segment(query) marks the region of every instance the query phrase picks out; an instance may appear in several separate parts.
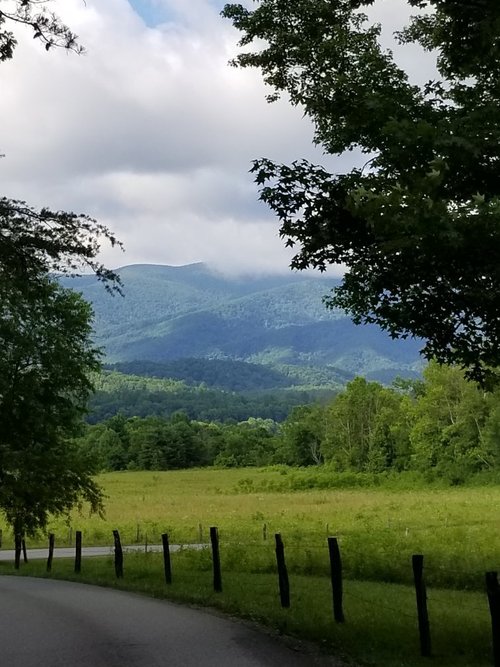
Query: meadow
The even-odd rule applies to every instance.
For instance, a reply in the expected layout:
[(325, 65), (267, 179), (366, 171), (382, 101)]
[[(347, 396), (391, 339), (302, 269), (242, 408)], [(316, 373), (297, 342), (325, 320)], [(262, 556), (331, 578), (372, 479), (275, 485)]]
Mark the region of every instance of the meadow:
[[(224, 591), (216, 595), (211, 589), (211, 559), (209, 549), (196, 552), (186, 549), (173, 556), (174, 583), (168, 587), (163, 583), (161, 555), (151, 553), (127, 554), (122, 587), (176, 600), (209, 605), (262, 622), (280, 632), (315, 641), (322, 647), (351, 657), (359, 663), (391, 667), (429, 664), (419, 655), (411, 560), (412, 553), (425, 554), (424, 570), (428, 591), (433, 651), (432, 664), (440, 667), (490, 665), (490, 623), (484, 585), (484, 572), (498, 569), (500, 558), (500, 487), (424, 487), (410, 478), (377, 480), (358, 476), (345, 477), (277, 467), (268, 469), (192, 470), (166, 472), (121, 472), (102, 475), (99, 480), (108, 495), (106, 518), (75, 513), (68, 524), (59, 521), (50, 526), (60, 547), (73, 539), (76, 528), (82, 530), (84, 545), (112, 543), (111, 530), (119, 528), (124, 544), (159, 543), (162, 532), (168, 532), (171, 544), (207, 543), (209, 526), (219, 527)], [(346, 623), (340, 626), (332, 621), (327, 535), (338, 536), (343, 560)], [(274, 532), (280, 532), (284, 541), (291, 588), (292, 608), (283, 611), (279, 604), (274, 549)], [(80, 579), (116, 586), (111, 558), (85, 560)], [(57, 561), (50, 576), (72, 577), (72, 562)], [(44, 563), (31, 563), (22, 567), (23, 574), (44, 574)], [(12, 572), (12, 564), (2, 564), (0, 572)], [(10, 538), (4, 525), (4, 549)]]

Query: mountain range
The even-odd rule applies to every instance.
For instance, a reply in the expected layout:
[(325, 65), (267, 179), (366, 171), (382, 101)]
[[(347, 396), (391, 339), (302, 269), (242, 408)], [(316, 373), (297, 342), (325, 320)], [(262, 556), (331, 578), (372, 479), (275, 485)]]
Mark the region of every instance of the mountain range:
[(189, 368), (202, 379), (207, 366), (218, 364), (216, 374), (242, 373), (241, 361), (251, 365), (245, 372), (257, 367), (276, 379), (276, 386), (299, 385), (340, 385), (356, 375), (389, 383), (395, 376), (416, 377), (423, 365), (418, 353), (421, 344), (414, 340), (394, 340), (374, 325), (355, 326), (343, 311), (326, 309), (322, 299), (338, 284), (338, 280), (291, 272), (287, 275), (230, 277), (217, 273), (203, 263), (182, 266), (142, 265), (125, 266), (118, 271), (124, 286), (124, 296), (111, 296), (92, 275), (64, 279), (65, 284), (80, 292), (93, 306), (95, 314), (95, 342), (104, 349), (106, 363), (123, 372), (184, 379), (180, 370), (187, 359), (191, 360)]

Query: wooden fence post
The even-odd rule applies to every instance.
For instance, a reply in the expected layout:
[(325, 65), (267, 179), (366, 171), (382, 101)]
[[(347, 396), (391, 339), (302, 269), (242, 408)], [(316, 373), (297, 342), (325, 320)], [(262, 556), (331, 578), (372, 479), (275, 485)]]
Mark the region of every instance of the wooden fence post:
[(22, 547), (22, 538), (20, 534), (16, 534), (15, 537), (15, 568), (17, 571), (20, 567), (20, 562)]
[(267, 541), (267, 525), (265, 522), (263, 525), (263, 540), (266, 541)]
[(420, 650), (422, 656), (427, 657), (431, 656), (431, 643), (430, 630), (427, 606), (427, 599), (425, 583), (423, 577), (423, 555), (418, 554), (412, 556), (412, 563), (416, 596), (418, 621), (420, 640)]
[(219, 549), (219, 540), (218, 531), (217, 527), (210, 527), (210, 536), (212, 549), (213, 569), (213, 583), (214, 591), (218, 592), (222, 592), (222, 584), (221, 569)]
[(21, 542), (23, 557), (24, 563), (27, 564), (28, 562), (27, 550), (26, 546), (26, 542), (24, 538), (22, 538)]
[(169, 538), (167, 533), (163, 534), (162, 535), (163, 554), (164, 564), (165, 580), (167, 584), (172, 584), (172, 578), (171, 563), (169, 545)]
[(201, 523), (199, 523), (198, 528), (198, 532), (199, 542), (200, 544), (203, 543), (203, 528)]
[(0, 549), (2, 548), (3, 538), (3, 531), (4, 530), (0, 529)]
[(328, 544), (330, 565), (333, 605), (333, 609), (334, 619), (337, 623), (341, 623), (345, 622), (345, 618), (343, 610), (343, 592), (342, 569), (342, 565), (338, 541), (336, 537), (328, 537)]
[(50, 572), (52, 567), (53, 554), (54, 552), (55, 537), (53, 533), (49, 533), (49, 550), (46, 569), (47, 569), (47, 572)]
[(497, 571), (486, 572), (486, 586), (491, 618), (491, 619), (493, 654), (493, 661), (494, 667), (500, 667), (500, 588), (497, 576)]
[(119, 532), (118, 530), (113, 530), (115, 556), (114, 560), (116, 578), (123, 578), (123, 552)]
[(81, 573), (82, 544), (82, 532), (78, 529), (75, 534), (75, 556), (74, 573)]
[(290, 607), (290, 600), (289, 581), (284, 552), (284, 545), (280, 533), (275, 534), (276, 555), (278, 574), (281, 606), (284, 608)]

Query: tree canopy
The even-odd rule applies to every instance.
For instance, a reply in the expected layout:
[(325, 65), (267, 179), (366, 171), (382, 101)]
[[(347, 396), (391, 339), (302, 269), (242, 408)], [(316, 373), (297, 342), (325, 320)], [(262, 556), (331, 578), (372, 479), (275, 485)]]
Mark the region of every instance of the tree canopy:
[(284, 94), (313, 121), (315, 142), (329, 155), (356, 149), (365, 155), (365, 166), (335, 175), (303, 159), (286, 166), (265, 158), (255, 160), (252, 170), (261, 189), (260, 197), (275, 212), (281, 224), (280, 233), (288, 245), (298, 248), (291, 266), (300, 269), (312, 267), (322, 271), (334, 263), (347, 267), (342, 285), (327, 299), (328, 305), (345, 308), (357, 323), (375, 322), (396, 338), (412, 336), (423, 339), (423, 355), (445, 363), (457, 363), (466, 369), (469, 377), (485, 383), (500, 363), (500, 163), (500, 4), (493, 0), (412, 0), (398, 2), (415, 13), (396, 37), (402, 46), (413, 42), (436, 56), (436, 77), (423, 85), (414, 84), (391, 52), (381, 45), (381, 26), (370, 21), (362, 10), (378, 4), (376, 0), (260, 0), (252, 11), (239, 4), (227, 4), (222, 12), (242, 34), (240, 45), (245, 48), (232, 63), (239, 67), (258, 67), (272, 90), (270, 102)]
[[(332, 398), (290, 408), (283, 422), (255, 417), (215, 421), (215, 415), (191, 419), (189, 403), (181, 403), (177, 412), (150, 414), (122, 411), (119, 400), (105, 418), (86, 426), (75, 442), (88, 455), (96, 459), (101, 470), (162, 470), (204, 466), (242, 467), (279, 464), (314, 467), (324, 471), (323, 483), (313, 475), (308, 480), (325, 488), (336, 483), (329, 474), (346, 473), (345, 483), (363, 483), (363, 477), (350, 477), (351, 473), (370, 474), (364, 481), (375, 480), (371, 475), (381, 473), (382, 477), (407, 471), (410, 478), (461, 484), (477, 474), (483, 481), (497, 481), (500, 468), (500, 389), (486, 393), (476, 383), (466, 379), (460, 367), (431, 363), (423, 370), (423, 379), (411, 380), (399, 378), (389, 387), (357, 376)], [(294, 476), (290, 475), (280, 488), (308, 488), (289, 486)], [(226, 418), (234, 413), (231, 403), (226, 403)], [(135, 378), (139, 391), (146, 392), (147, 382), (139, 389), (141, 378)], [(157, 404), (166, 403), (165, 391)]]
[(4, 279), (2, 266), (0, 276), (0, 507), (17, 535), (30, 534), (46, 526), (48, 515), (67, 512), (80, 500), (88, 501), (93, 512), (102, 509), (102, 495), (92, 476), (95, 468), (90, 459), (70, 441), (78, 434), (88, 397), (92, 390), (89, 373), (98, 369), (98, 352), (91, 343), (92, 316), (90, 306), (76, 293), (61, 287), (46, 275), (39, 275), (37, 281), (29, 280), (16, 286)]

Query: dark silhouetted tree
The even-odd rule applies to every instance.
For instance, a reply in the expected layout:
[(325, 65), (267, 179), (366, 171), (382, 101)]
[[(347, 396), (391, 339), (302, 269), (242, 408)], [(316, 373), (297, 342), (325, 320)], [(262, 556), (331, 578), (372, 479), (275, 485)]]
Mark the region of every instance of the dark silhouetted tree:
[(424, 339), (423, 354), (440, 362), (461, 364), (471, 378), (484, 382), (500, 362), (500, 97), (500, 3), (489, 0), (410, 0), (406, 3), (415, 14), (396, 38), (402, 43), (415, 43), (436, 55), (437, 79), (420, 86), (412, 83), (391, 52), (380, 45), (381, 26), (370, 22), (362, 10), (378, 3), (374, 0), (260, 0), (252, 11), (239, 4), (227, 4), (222, 13), (241, 31), (244, 50), (234, 61), (236, 66), (260, 68), (266, 83), (274, 89), (270, 101), (285, 93), (292, 105), (299, 106), (314, 124), (314, 142), (329, 155), (355, 149), (366, 155), (366, 166), (335, 175), (304, 160), (286, 166), (261, 158), (252, 166), (262, 197), (280, 219), (282, 237), (298, 249), (291, 266), (324, 270), (330, 265), (339, 263), (347, 267), (343, 282), (327, 303), (346, 309), (357, 323), (375, 322), (395, 337), (415, 336)]

